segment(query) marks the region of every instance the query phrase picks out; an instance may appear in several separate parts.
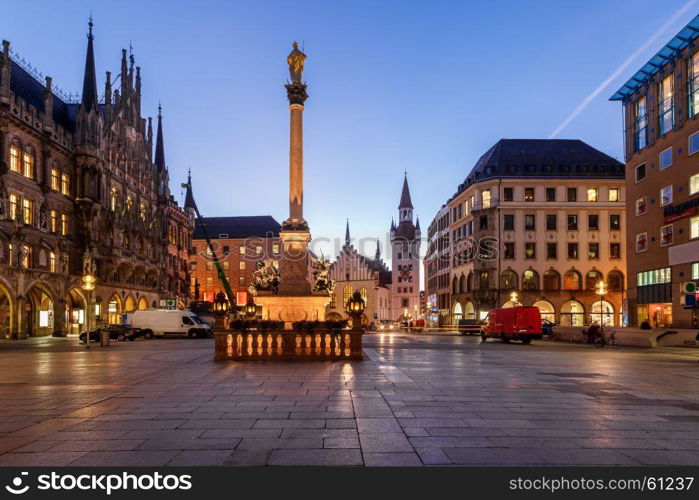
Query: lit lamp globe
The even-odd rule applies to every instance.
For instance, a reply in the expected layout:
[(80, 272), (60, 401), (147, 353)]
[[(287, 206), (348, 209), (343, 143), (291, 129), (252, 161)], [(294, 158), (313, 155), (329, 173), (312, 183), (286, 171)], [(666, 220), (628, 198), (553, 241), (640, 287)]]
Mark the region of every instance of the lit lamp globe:
[(256, 305), (251, 297), (249, 301), (247, 303), (245, 307), (245, 311), (247, 316), (249, 317), (253, 317), (255, 315), (256, 311)]
[(82, 277), (82, 282), (81, 287), (83, 290), (90, 291), (95, 289), (95, 285), (96, 279), (93, 275), (87, 274)]
[(361, 318), (365, 309), (365, 302), (361, 296), (360, 292), (356, 291), (348, 301), (345, 307), (345, 310), (352, 319), (352, 326), (355, 330), (361, 328)]
[(223, 292), (219, 292), (216, 296), (214, 303), (214, 310), (218, 312), (225, 312), (227, 309), (228, 301), (225, 294)]
[(604, 309), (603, 298), (608, 292), (606, 283), (601, 279), (595, 286), (595, 293), (600, 296), (599, 303), (600, 301), (600, 330), (603, 331), (604, 325)]

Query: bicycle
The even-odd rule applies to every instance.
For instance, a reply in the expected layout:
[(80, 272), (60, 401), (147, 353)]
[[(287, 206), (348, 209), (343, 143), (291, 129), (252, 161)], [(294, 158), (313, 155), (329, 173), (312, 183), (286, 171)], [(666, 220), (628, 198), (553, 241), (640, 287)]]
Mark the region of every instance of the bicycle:
[(607, 334), (603, 334), (600, 336), (599, 345), (600, 348), (604, 348), (605, 345), (611, 348), (619, 348), (620, 346), (617, 341), (614, 330), (610, 330)]

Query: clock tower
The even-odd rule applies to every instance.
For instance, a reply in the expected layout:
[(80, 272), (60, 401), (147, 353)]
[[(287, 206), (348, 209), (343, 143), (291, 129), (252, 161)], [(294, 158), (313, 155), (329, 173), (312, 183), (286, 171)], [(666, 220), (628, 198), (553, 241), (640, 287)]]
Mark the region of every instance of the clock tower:
[(419, 218), (413, 223), (413, 207), (406, 174), (403, 184), (398, 210), (398, 225), (392, 220), (390, 232), (392, 255), (391, 314), (392, 320), (406, 321), (419, 319), (420, 311), (419, 293), (420, 289), (420, 258), (419, 254), (420, 246), (420, 233)]

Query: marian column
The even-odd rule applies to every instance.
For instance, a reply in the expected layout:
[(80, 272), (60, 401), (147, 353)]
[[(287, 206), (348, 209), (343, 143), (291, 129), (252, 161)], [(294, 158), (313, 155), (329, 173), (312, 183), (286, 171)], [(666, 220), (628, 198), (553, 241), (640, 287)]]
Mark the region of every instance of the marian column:
[(290, 120), (289, 181), (289, 217), (282, 225), (280, 236), (283, 244), (284, 258), (282, 262), (282, 279), (279, 289), (279, 295), (303, 295), (312, 293), (309, 278), (307, 249), (310, 238), (309, 226), (303, 217), (303, 116), (304, 104), (308, 96), (306, 92), (307, 85), (302, 82), (303, 68), (306, 56), (298, 47), (298, 43), (294, 42), (293, 49), (287, 58), (291, 82), (285, 85), (289, 102)]

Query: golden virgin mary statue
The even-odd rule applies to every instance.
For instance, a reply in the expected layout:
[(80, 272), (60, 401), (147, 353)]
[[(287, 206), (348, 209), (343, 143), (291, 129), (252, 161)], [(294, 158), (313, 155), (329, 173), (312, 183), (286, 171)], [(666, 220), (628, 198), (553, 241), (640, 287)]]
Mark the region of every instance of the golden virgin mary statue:
[(302, 73), (303, 73), (304, 62), (307, 56), (300, 50), (298, 49), (298, 45), (295, 40), (293, 43), (293, 49), (290, 53), (287, 59), (292, 84), (301, 84)]

